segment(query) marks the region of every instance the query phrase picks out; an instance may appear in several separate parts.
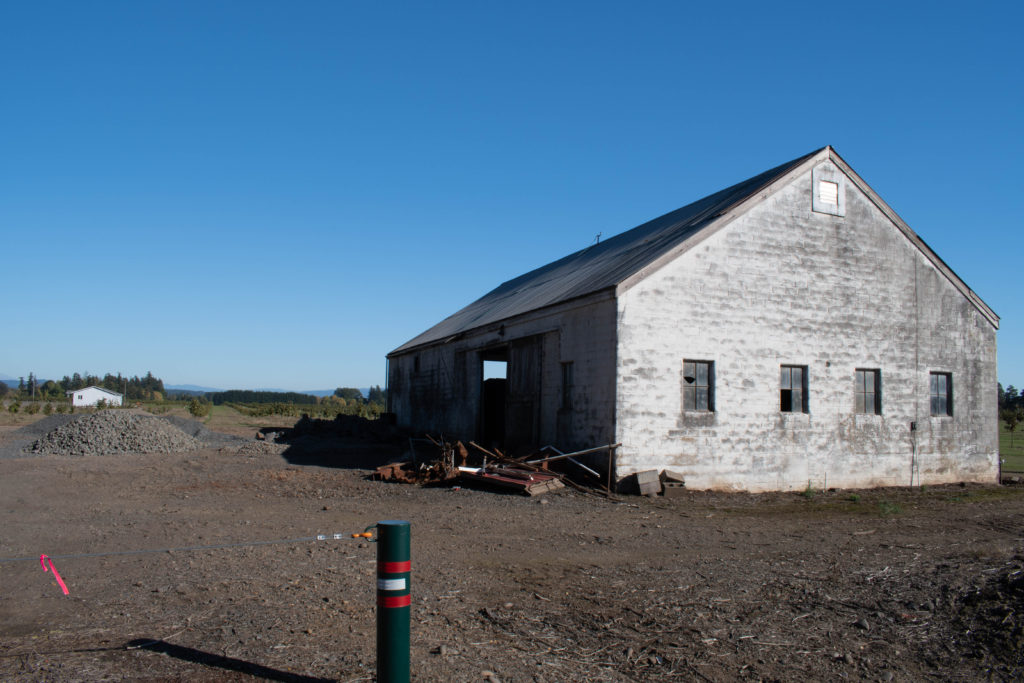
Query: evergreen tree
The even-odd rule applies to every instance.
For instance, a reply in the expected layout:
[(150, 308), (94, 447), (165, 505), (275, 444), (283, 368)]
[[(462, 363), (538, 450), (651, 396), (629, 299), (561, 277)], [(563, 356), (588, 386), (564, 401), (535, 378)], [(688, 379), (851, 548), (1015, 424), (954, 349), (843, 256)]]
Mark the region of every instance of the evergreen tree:
[(40, 397), (59, 397), (62, 393), (59, 384), (51, 380), (48, 380), (40, 386), (39, 391)]
[(1024, 410), (1017, 408), (1007, 408), (1001, 412), (1000, 417), (1005, 424), (1007, 430), (1010, 434), (1010, 447), (1013, 448), (1013, 436), (1016, 428), (1024, 419)]
[(1005, 390), (1003, 405), (1005, 409), (1012, 409), (1017, 405), (1018, 399), (1018, 394), (1017, 390), (1013, 385), (1009, 385)]

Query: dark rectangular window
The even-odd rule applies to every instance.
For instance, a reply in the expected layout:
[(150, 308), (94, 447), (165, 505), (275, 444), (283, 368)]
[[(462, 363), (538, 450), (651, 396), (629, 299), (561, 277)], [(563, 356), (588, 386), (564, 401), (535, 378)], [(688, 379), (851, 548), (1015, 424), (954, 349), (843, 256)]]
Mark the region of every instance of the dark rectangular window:
[(856, 369), (856, 413), (881, 414), (881, 397), (880, 370), (874, 369)]
[(953, 407), (952, 394), (952, 378), (951, 373), (932, 372), (930, 375), (930, 411), (932, 416), (952, 416)]
[(562, 383), (561, 406), (562, 410), (572, 410), (572, 392), (574, 384), (574, 369), (573, 362), (564, 362), (561, 364), (562, 378)]
[(787, 366), (783, 365), (780, 370), (780, 412), (808, 412), (807, 383), (807, 366)]
[(684, 360), (683, 365), (683, 409), (694, 411), (714, 411), (714, 389), (713, 362)]

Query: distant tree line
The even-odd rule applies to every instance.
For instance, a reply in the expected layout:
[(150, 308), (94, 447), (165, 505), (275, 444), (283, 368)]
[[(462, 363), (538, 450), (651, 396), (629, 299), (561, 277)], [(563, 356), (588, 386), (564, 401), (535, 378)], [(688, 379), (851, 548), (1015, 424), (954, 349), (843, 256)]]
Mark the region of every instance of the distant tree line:
[(240, 390), (230, 390), (219, 392), (212, 392), (205, 395), (207, 399), (215, 405), (222, 405), (226, 403), (260, 404), (279, 403), (302, 405), (314, 405), (318, 402), (316, 396), (294, 392), (283, 392)]
[[(332, 395), (321, 398), (305, 393), (243, 390), (233, 390), (207, 393), (203, 396), (185, 395), (177, 397), (187, 402), (189, 411), (198, 417), (209, 413), (209, 405), (232, 404), (254, 414), (279, 414), (286, 415), (308, 413), (324, 417), (331, 417), (341, 414), (376, 417), (386, 410), (386, 392), (379, 385), (370, 388), (365, 398), (359, 388), (338, 387)], [(0, 397), (16, 400), (64, 401), (67, 392), (95, 386), (125, 395), (126, 401), (163, 401), (168, 398), (163, 381), (148, 371), (144, 377), (127, 377), (108, 373), (102, 377), (86, 373), (75, 373), (60, 380), (40, 382), (33, 373), (19, 379), (19, 386), (15, 389), (0, 381)]]
[(999, 417), (1010, 434), (1010, 444), (1012, 449), (1014, 441), (1014, 433), (1019, 425), (1024, 424), (1024, 392), (1019, 392), (1012, 384), (1005, 389), (999, 382), (998, 389), (998, 395)]
[[(27, 378), (23, 377), (19, 378), (19, 386), (15, 391), (18, 398), (42, 400), (63, 400), (67, 392), (81, 389), (91, 386), (96, 386), (125, 395), (125, 400), (162, 400), (165, 394), (163, 381), (149, 372), (143, 377), (125, 377), (120, 374), (107, 373), (102, 377), (85, 373), (75, 373), (70, 376), (66, 375), (59, 381), (49, 380), (40, 382), (31, 371)], [(0, 398), (8, 393), (8, 386), (0, 381)]]
[(386, 392), (378, 386), (369, 389), (368, 396), (364, 397), (360, 389), (347, 387), (338, 387), (331, 396), (327, 396), (319, 399), (313, 395), (295, 392), (256, 391), (250, 390), (232, 390), (208, 393), (203, 397), (215, 405), (232, 404), (273, 404), (311, 406), (319, 404), (341, 406), (372, 405), (379, 406), (381, 412), (386, 402)]
[(304, 414), (318, 418), (332, 419), (339, 415), (351, 415), (371, 419), (377, 418), (385, 411), (386, 401), (386, 392), (378, 386), (368, 389), (368, 394), (365, 398), (360, 389), (348, 387), (338, 387), (332, 395), (319, 398), (310, 395), (291, 392), (263, 392), (243, 391), (221, 392), (206, 395), (215, 404), (226, 404), (250, 416), (282, 415), (287, 416), (298, 416)]
[(386, 392), (378, 385), (369, 389), (367, 397), (363, 397), (360, 389), (347, 387), (337, 388), (334, 393), (334, 397), (350, 400), (362, 401), (369, 404), (380, 404), (382, 407), (386, 402)]
[(998, 407), (1000, 411), (1009, 410), (1020, 409), (1024, 410), (1024, 392), (1019, 392), (1017, 388), (1010, 384), (1004, 391), (1003, 385), (999, 382), (998, 387)]

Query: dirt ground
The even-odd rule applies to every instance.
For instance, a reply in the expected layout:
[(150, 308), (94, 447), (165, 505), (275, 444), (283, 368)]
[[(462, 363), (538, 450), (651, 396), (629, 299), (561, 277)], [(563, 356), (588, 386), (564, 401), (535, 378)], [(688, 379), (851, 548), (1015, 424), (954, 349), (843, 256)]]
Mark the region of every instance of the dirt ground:
[[(567, 490), (534, 498), (452, 487), (427, 488), (367, 481), (368, 467), (397, 453), (396, 447), (349, 439), (279, 454), (226, 447), (172, 455), (34, 456), (0, 459), (0, 679), (6, 681), (242, 681), (370, 681), (375, 671), (375, 544), (348, 536), (383, 518), (412, 522), (412, 670), (419, 681), (819, 681), (1022, 680), (1024, 666), (1024, 488), (975, 486), (752, 495), (691, 492), (678, 499), (623, 497), (615, 502)], [(49, 554), (71, 593), (66, 597), (37, 558)], [(217, 427), (252, 436), (251, 425), (221, 423)], [(346, 535), (342, 540), (309, 540), (333, 532)], [(14, 432), (0, 428), (0, 443)]]

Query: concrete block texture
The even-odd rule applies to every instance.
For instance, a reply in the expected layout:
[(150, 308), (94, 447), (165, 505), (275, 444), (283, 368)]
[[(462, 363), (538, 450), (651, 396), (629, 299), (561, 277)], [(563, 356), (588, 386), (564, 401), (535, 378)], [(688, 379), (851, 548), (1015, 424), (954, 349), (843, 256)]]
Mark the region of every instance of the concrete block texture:
[[(615, 410), (618, 479), (641, 470), (669, 468), (684, 475), (687, 488), (759, 491), (831, 487), (847, 488), (965, 481), (996, 482), (998, 467), (996, 415), (996, 329), (977, 309), (853, 182), (844, 182), (844, 216), (812, 210), (812, 169), (801, 175), (719, 231), (619, 295), (617, 300)], [(712, 361), (713, 411), (683, 410), (683, 360)], [(780, 366), (798, 366), (806, 371), (807, 412), (782, 412)], [(879, 372), (880, 414), (857, 412), (855, 385), (857, 369)], [(952, 416), (931, 416), (929, 378), (936, 371), (952, 376)], [(842, 171), (827, 160), (814, 177), (836, 178)]]
[[(673, 229), (674, 212), (638, 228), (628, 249), (581, 251), (564, 263), (583, 263), (590, 278), (602, 267), (616, 276), (588, 293), (522, 312), (541, 281), (504, 296), (487, 295), (486, 323), (417, 345), (408, 343), (389, 356), (389, 407), (402, 427), (462, 441), (485, 437), (514, 451), (548, 444), (567, 451), (620, 442), (612, 467), (617, 482), (636, 472), (670, 470), (691, 489), (764, 491), (911, 485), (960, 481), (995, 482), (998, 475), (996, 396), (996, 330), (999, 320), (828, 147), (759, 186), (741, 184), (747, 193), (731, 204), (712, 194), (707, 214), (680, 209), (685, 219)], [(507, 358), (509, 381), (484, 384), (483, 363)], [(576, 273), (565, 267), (533, 273), (557, 273), (569, 290)], [(492, 415), (504, 414), (501, 436), (494, 438)], [(932, 395), (935, 386), (953, 388), (933, 403)], [(591, 463), (603, 469), (606, 460), (597, 456)]]
[[(614, 434), (616, 306), (608, 292), (598, 296), (543, 310), (479, 330), (445, 342), (436, 343), (389, 358), (389, 391), (392, 411), (396, 413), (398, 424), (407, 429), (466, 441), (480, 437), (482, 402), (482, 357), (489, 350), (511, 347), (526, 340), (535, 340), (536, 358), (530, 368), (537, 370), (534, 445), (555, 445), (565, 452), (610, 443)], [(568, 405), (564, 405), (562, 363), (573, 363), (573, 387), (569, 390)]]

